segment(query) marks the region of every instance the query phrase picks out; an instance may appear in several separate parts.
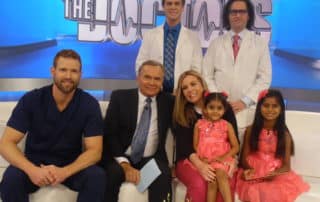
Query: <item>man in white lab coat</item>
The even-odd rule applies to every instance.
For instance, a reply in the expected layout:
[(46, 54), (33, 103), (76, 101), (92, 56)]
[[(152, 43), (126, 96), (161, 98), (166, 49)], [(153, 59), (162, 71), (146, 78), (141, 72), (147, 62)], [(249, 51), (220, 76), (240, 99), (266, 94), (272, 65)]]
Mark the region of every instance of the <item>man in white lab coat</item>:
[[(165, 78), (163, 87), (163, 91), (172, 92), (177, 85), (178, 78), (185, 70), (193, 69), (201, 73), (202, 51), (200, 44), (200, 41), (196, 33), (184, 27), (181, 23), (181, 16), (184, 9), (185, 0), (162, 0), (162, 4), (166, 19), (165, 24), (148, 31), (144, 34), (142, 43), (136, 61), (136, 72), (143, 62), (147, 60), (154, 60), (164, 64), (165, 68)], [(173, 33), (173, 55), (168, 57), (168, 52), (165, 46), (170, 43), (168, 38), (169, 32)], [(173, 57), (173, 64), (171, 77), (168, 72), (169, 65), (166, 65), (166, 60), (169, 57)]]
[(254, 110), (258, 95), (261, 90), (269, 88), (271, 81), (272, 71), (269, 50), (267, 42), (252, 31), (248, 31), (253, 27), (254, 19), (254, 8), (250, 0), (230, 0), (225, 6), (223, 12), (223, 25), (228, 31), (223, 35), (213, 40), (207, 50), (203, 63), (203, 75), (211, 91), (225, 91), (229, 96), (229, 101), (235, 113), (236, 113), (240, 137), (240, 141), (242, 141), (241, 134), (243, 134), (245, 127), (251, 124), (253, 118)]

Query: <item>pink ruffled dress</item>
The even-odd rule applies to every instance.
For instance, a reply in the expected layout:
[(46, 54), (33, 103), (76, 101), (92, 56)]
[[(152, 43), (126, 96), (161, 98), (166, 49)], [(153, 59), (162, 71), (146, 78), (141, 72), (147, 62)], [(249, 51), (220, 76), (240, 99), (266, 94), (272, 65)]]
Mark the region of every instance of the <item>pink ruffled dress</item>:
[(228, 138), (228, 122), (222, 119), (218, 121), (214, 122), (209, 121), (205, 119), (201, 119), (198, 124), (199, 128), (199, 141), (197, 151), (198, 156), (201, 158), (206, 158), (210, 163), (213, 168), (225, 170), (231, 177), (236, 166), (236, 162), (237, 163), (235, 159), (231, 157), (227, 158), (224, 162), (220, 162), (214, 161), (215, 158), (221, 156), (230, 151), (231, 147)]
[[(300, 194), (309, 190), (309, 185), (302, 180), (303, 179), (292, 170), (286, 173), (276, 176), (271, 180), (251, 180), (247, 181), (242, 179), (243, 170), (239, 168), (236, 187), (236, 192), (238, 193), (240, 200), (244, 201), (257, 202), (293, 202)], [(254, 177), (256, 178), (260, 178), (265, 176), (274, 170), (281, 167), (282, 163), (281, 159), (275, 157), (277, 141), (278, 141), (277, 136), (275, 132), (262, 129), (259, 139), (258, 147), (258, 151), (247, 156), (247, 162), (250, 167), (254, 168), (255, 172)]]

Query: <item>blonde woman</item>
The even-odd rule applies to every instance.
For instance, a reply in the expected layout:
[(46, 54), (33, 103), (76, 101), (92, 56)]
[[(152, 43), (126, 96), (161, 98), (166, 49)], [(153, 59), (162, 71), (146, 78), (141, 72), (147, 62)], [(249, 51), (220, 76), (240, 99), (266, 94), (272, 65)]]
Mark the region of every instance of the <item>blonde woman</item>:
[(203, 95), (206, 90), (207, 92), (207, 85), (198, 72), (191, 70), (185, 72), (179, 77), (173, 116), (174, 126), (173, 132), (176, 137), (176, 176), (187, 188), (186, 200), (194, 202), (202, 202), (206, 201), (207, 181), (211, 181), (215, 180), (215, 176), (214, 171), (209, 164), (203, 163), (197, 156), (193, 148), (193, 129), (196, 122), (202, 116), (203, 100)]
[[(202, 161), (198, 158), (193, 146), (193, 136), (195, 123), (202, 117), (202, 110), (204, 106), (204, 93), (208, 91), (207, 84), (199, 73), (193, 70), (188, 70), (180, 75), (176, 92), (176, 97), (173, 115), (173, 132), (176, 138), (176, 176), (187, 188), (186, 201), (199, 202), (206, 202), (207, 187), (207, 183), (215, 180), (215, 171), (209, 164)], [(223, 201), (221, 196), (219, 193), (216, 201)], [(234, 193), (234, 188), (232, 187), (232, 193)]]

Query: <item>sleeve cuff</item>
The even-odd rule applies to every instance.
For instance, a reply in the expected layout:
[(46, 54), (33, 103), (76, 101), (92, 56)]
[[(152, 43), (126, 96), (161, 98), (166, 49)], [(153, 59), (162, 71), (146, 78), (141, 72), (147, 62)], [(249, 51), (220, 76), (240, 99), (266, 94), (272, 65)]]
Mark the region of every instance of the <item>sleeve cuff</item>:
[(241, 97), (241, 101), (245, 103), (246, 107), (249, 107), (254, 104), (254, 101), (248, 97), (246, 96), (242, 98)]
[(114, 158), (119, 164), (123, 162), (126, 162), (130, 164), (129, 160), (125, 157), (114, 157)]

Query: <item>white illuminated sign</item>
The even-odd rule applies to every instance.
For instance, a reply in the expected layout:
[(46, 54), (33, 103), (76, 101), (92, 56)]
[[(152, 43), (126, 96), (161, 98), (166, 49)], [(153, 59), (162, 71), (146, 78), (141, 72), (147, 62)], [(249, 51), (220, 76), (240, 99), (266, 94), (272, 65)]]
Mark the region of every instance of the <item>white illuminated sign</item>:
[[(102, 42), (109, 41), (113, 41), (120, 44), (130, 44), (141, 39), (144, 32), (155, 27), (157, 16), (163, 15), (163, 10), (161, 4), (161, 0), (65, 0), (65, 18), (71, 20), (78, 22), (78, 40), (83, 41)], [(224, 32), (222, 25), (222, 9), (227, 0), (186, 0), (184, 13), (182, 19), (182, 23), (187, 27), (198, 32), (203, 47), (208, 47), (211, 40)], [(254, 30), (269, 40), (271, 32), (271, 26), (264, 17), (272, 14), (272, 0), (252, 0), (255, 7), (255, 19)]]

